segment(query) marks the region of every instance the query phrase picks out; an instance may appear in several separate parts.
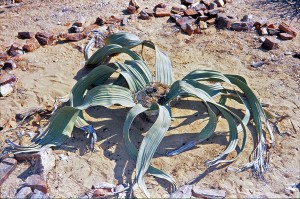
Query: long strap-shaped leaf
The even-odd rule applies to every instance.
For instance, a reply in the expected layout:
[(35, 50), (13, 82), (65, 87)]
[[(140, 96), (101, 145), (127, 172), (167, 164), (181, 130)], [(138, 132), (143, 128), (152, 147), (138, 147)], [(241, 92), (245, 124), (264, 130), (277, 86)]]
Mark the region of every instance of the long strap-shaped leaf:
[[(136, 117), (138, 115), (141, 113), (146, 111), (150, 109), (148, 108), (146, 108), (141, 105), (142, 104), (138, 104), (132, 108), (128, 113), (126, 119), (124, 123), (123, 130), (123, 136), (126, 148), (130, 157), (135, 161), (137, 160), (138, 152), (137, 148), (134, 145), (131, 141), (129, 135), (129, 130), (132, 123)], [(156, 177), (164, 179), (172, 183), (173, 187), (177, 186), (176, 185), (175, 180), (168, 174), (158, 169), (157, 169), (150, 165), (147, 171), (150, 174)]]
[(217, 81), (215, 82), (223, 81), (228, 83), (231, 84), (230, 80), (224, 75), (221, 73), (216, 71), (210, 70), (195, 70), (188, 74), (183, 78), (183, 80), (187, 80), (204, 81)]
[[(183, 92), (185, 91), (185, 92), (194, 96), (202, 100), (205, 105), (207, 108), (209, 116), (209, 121), (206, 126), (202, 129), (195, 139), (176, 149), (167, 153), (166, 155), (171, 156), (173, 156), (183, 152), (193, 147), (197, 144), (203, 141), (208, 138), (212, 135), (216, 128), (217, 123), (217, 119), (216, 115), (212, 110), (210, 106), (206, 101), (207, 98), (205, 94), (202, 94), (206, 91), (199, 89), (197, 93), (195, 91), (194, 93), (184, 88), (188, 85), (183, 81), (177, 81), (171, 86), (170, 90), (169, 95), (167, 95), (166, 99), (168, 102), (173, 99), (175, 98)], [(204, 88), (209, 90), (210, 91), (209, 87), (205, 86), (204, 87)]]
[(131, 91), (127, 88), (115, 85), (102, 85), (95, 87), (87, 92), (87, 93), (82, 104), (83, 105), (81, 105), (75, 108), (83, 110), (93, 106), (101, 106), (108, 107), (117, 104), (127, 107), (132, 107), (135, 105)]
[(139, 186), (144, 192), (145, 194), (149, 199), (150, 195), (148, 191), (144, 182), (144, 176), (148, 169), (150, 165), (151, 160), (158, 146), (161, 142), (170, 125), (171, 119), (168, 109), (164, 106), (161, 106), (157, 104), (153, 104), (151, 108), (153, 110), (159, 110), (158, 118), (157, 119), (153, 125), (148, 131), (141, 144), (138, 154), (136, 166), (136, 174), (135, 183), (139, 185)]
[(129, 49), (116, 44), (110, 44), (99, 49), (92, 55), (86, 63), (86, 66), (89, 67), (94, 67), (104, 63), (107, 59), (116, 54), (123, 53), (125, 53), (129, 55), (132, 59), (137, 60), (142, 60), (142, 58), (135, 52)]
[(23, 146), (15, 145), (14, 143), (14, 149), (13, 147), (12, 152), (16, 154), (20, 153), (29, 152), (35, 152), (39, 151), (41, 147), (46, 146), (57, 146), (62, 144), (67, 139), (70, 137), (74, 126), (74, 123), (76, 119), (79, 112), (79, 110), (75, 108), (66, 106), (59, 109), (53, 114), (49, 121), (49, 123), (47, 127), (43, 133), (35, 139), (34, 139), (32, 144), (28, 146)]
[(74, 107), (82, 104), (84, 98), (84, 94), (89, 87), (95, 82), (101, 80), (103, 84), (115, 71), (116, 70), (106, 65), (100, 65), (95, 68), (88, 74), (79, 80), (74, 86), (71, 91), (70, 98), (70, 105)]
[(156, 51), (156, 65), (155, 63), (156, 71), (156, 82), (159, 82), (164, 84), (171, 85), (173, 82), (172, 63), (169, 57), (156, 46), (153, 42), (149, 41), (143, 41), (141, 40), (136, 36), (130, 33), (122, 32), (118, 33), (107, 37), (106, 41), (105, 39), (105, 44), (108, 45), (115, 44), (120, 45), (126, 48), (132, 48), (141, 44), (146, 46)]

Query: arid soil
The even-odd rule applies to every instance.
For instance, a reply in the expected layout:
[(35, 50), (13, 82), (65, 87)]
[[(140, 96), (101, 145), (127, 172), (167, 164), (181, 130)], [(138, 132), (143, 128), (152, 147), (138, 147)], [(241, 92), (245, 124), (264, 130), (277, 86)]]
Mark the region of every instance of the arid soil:
[[(175, 79), (179, 79), (189, 72), (196, 69), (210, 69), (243, 76), (262, 102), (269, 105), (268, 110), (288, 117), (277, 124), (281, 134), (276, 133), (276, 145), (272, 152), (270, 160), (270, 172), (266, 173), (264, 181), (253, 178), (250, 170), (238, 173), (227, 170), (228, 165), (206, 170), (205, 162), (212, 159), (224, 150), (228, 141), (227, 126), (223, 120), (218, 127), (216, 135), (191, 150), (174, 157), (167, 157), (163, 155), (166, 151), (175, 148), (192, 139), (205, 123), (205, 109), (196, 101), (189, 99), (178, 102), (173, 108), (174, 116), (171, 127), (159, 148), (152, 165), (173, 175), (179, 187), (194, 179), (194, 185), (206, 188), (216, 188), (225, 190), (228, 198), (246, 198), (264, 196), (275, 198), (299, 197), (299, 191), (291, 193), (285, 189), (300, 183), (300, 156), (299, 152), (300, 140), (299, 132), (300, 128), (300, 93), (299, 84), (300, 60), (289, 54), (300, 50), (300, 21), (297, 21), (297, 16), (291, 19), (285, 8), (260, 0), (233, 0), (224, 7), (224, 12), (235, 15), (240, 19), (246, 14), (252, 14), (256, 20), (265, 17), (271, 22), (278, 23), (284, 21), (298, 28), (298, 35), (294, 40), (280, 41), (278, 49), (267, 51), (261, 48), (260, 37), (256, 32), (238, 32), (226, 30), (218, 30), (214, 27), (210, 27), (202, 34), (189, 36), (181, 32), (173, 33), (176, 28), (174, 23), (169, 23), (167, 17), (130, 21), (127, 26), (116, 27), (116, 30), (132, 32), (142, 39), (151, 40), (170, 56), (173, 62)], [(92, 153), (87, 150), (88, 138), (80, 131), (75, 128), (73, 137), (60, 147), (55, 148), (56, 166), (49, 174), (47, 179), (50, 197), (77, 197), (99, 182), (109, 182), (114, 184), (131, 183), (134, 176), (134, 163), (127, 154), (122, 139), (122, 127), (128, 109), (116, 107), (109, 109), (97, 107), (88, 110), (85, 115), (98, 132), (98, 141), (96, 145), (96, 152)], [(75, 82), (90, 70), (83, 68), (84, 58), (81, 50), (87, 40), (76, 42), (60, 42), (42, 47), (33, 52), (24, 54), (17, 69), (13, 71), (18, 80), (14, 90), (9, 96), (0, 98), (1, 118), (8, 122), (11, 129), (17, 125), (15, 115), (26, 108), (52, 106), (56, 97), (67, 95)], [(95, 21), (98, 16), (125, 15), (128, 1), (114, 0), (90, 1), (72, 0), (44, 1), (35, 0), (9, 7), (0, 6), (0, 51), (5, 51), (13, 42), (25, 43), (16, 37), (19, 31), (46, 31), (57, 35), (62, 32), (66, 32), (70, 25), (81, 16), (85, 17), (87, 26)], [(17, 190), (31, 172), (30, 163), (19, 163), (17, 168), (0, 188), (0, 197), (14, 197)], [(170, 184), (147, 175), (146, 182), (152, 197), (168, 197)], [(141, 140), (142, 135), (151, 125), (138, 120), (132, 127), (132, 136), (137, 145)], [(249, 130), (247, 147), (239, 159), (229, 166), (238, 167), (246, 163), (252, 150), (252, 138)], [(1, 147), (7, 138), (17, 142), (23, 141), (28, 144), (30, 137), (26, 134), (20, 140), (16, 136), (16, 131), (1, 132), (0, 139)], [(158, 2), (154, 0), (138, 1), (142, 7), (154, 7)], [(253, 61), (264, 61), (268, 63), (258, 68), (254, 68), (250, 66)], [(153, 52), (148, 51), (143, 55), (146, 60), (153, 59)], [(180, 1), (169, 0), (163, 2), (172, 4)], [(137, 197), (145, 197), (138, 190)]]

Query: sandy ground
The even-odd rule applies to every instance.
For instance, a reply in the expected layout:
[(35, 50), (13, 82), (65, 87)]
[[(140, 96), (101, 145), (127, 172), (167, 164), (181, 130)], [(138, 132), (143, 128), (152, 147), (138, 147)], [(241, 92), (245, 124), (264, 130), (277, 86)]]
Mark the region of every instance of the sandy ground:
[[(288, 195), (284, 189), (299, 183), (300, 177), (299, 133), (300, 127), (300, 96), (299, 81), (300, 61), (284, 52), (300, 51), (300, 36), (291, 41), (281, 41), (277, 50), (265, 51), (260, 48), (259, 36), (253, 32), (239, 32), (219, 30), (210, 27), (204, 34), (189, 36), (179, 32), (165, 37), (165, 33), (172, 32), (175, 28), (173, 23), (167, 23), (167, 18), (154, 18), (148, 21), (136, 20), (119, 29), (137, 34), (141, 38), (153, 41), (170, 56), (173, 62), (175, 78), (180, 79), (190, 71), (197, 69), (211, 69), (244, 76), (261, 101), (268, 104), (271, 111), (290, 116), (277, 125), (282, 135), (276, 134), (276, 144), (270, 160), (271, 171), (265, 175), (267, 181), (260, 181), (252, 177), (251, 170), (236, 174), (225, 170), (227, 166), (206, 170), (205, 161), (215, 158), (228, 144), (225, 121), (219, 124), (216, 135), (191, 150), (174, 157), (166, 157), (162, 155), (168, 150), (180, 146), (191, 139), (204, 125), (205, 114), (198, 102), (190, 99), (179, 102), (173, 109), (174, 117), (170, 130), (160, 146), (154, 160), (153, 165), (173, 175), (180, 187), (195, 177), (195, 185), (207, 188), (217, 188), (226, 190), (228, 198), (255, 197), (262, 195), (272, 198), (297, 197), (297, 193)], [(122, 139), (122, 126), (128, 109), (115, 107), (108, 109), (98, 107), (87, 111), (87, 115), (92, 124), (96, 127), (99, 139), (96, 145), (96, 153), (91, 153), (86, 150), (87, 140), (80, 131), (74, 129), (74, 136), (63, 145), (55, 149), (56, 167), (48, 175), (49, 192), (51, 197), (76, 197), (90, 189), (92, 185), (104, 181), (116, 184), (123, 183), (130, 183), (134, 175), (134, 163), (126, 153)], [(77, 80), (89, 71), (81, 66), (85, 56), (78, 49), (85, 41), (66, 43), (42, 47), (31, 53), (23, 55), (18, 69), (13, 71), (17, 76), (18, 80), (15, 90), (10, 96), (0, 98), (1, 117), (9, 122), (12, 128), (16, 125), (15, 114), (29, 107), (51, 105), (57, 96), (66, 96)], [(26, 1), (20, 6), (0, 8), (0, 51), (4, 51), (14, 42), (25, 43), (17, 38), (17, 31), (47, 31), (57, 34), (67, 31), (68, 27), (63, 24), (74, 22), (80, 15), (85, 16), (87, 25), (93, 23), (97, 16), (123, 15), (128, 3), (127, 1), (82, 1), (78, 0), (40, 1)], [(274, 9), (274, 3), (266, 4), (262, 1), (256, 0), (245, 1), (235, 0), (225, 6), (225, 12), (233, 14), (240, 18), (245, 14), (252, 14), (256, 19), (267, 17), (272, 23), (286, 21), (296, 27), (300, 27), (300, 22), (295, 19), (291, 21), (285, 11), (279, 7)], [(31, 171), (29, 164), (21, 163), (0, 189), (0, 197), (13, 197)], [(153, 197), (167, 197), (170, 184), (147, 176), (146, 183)], [(141, 133), (144, 133), (150, 124), (135, 121), (132, 130), (137, 145), (141, 140)], [(238, 167), (247, 162), (252, 149), (250, 134), (248, 135), (249, 144), (241, 157), (230, 165)], [(5, 132), (0, 135), (1, 144), (7, 138), (16, 138), (16, 132)], [(154, 0), (141, 1), (142, 7), (153, 7), (158, 3)], [(263, 60), (268, 63), (259, 68), (251, 68), (250, 63)], [(145, 59), (153, 57), (151, 52), (145, 54)], [(163, 1), (167, 3), (174, 3), (178, 1)], [(24, 139), (29, 139), (26, 135)]]

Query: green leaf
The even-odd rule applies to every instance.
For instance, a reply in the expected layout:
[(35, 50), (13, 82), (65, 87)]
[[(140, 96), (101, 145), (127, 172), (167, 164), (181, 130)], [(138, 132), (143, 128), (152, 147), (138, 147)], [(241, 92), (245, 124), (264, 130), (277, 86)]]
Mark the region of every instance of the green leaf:
[[(135, 161), (137, 160), (138, 152), (137, 148), (133, 145), (129, 136), (129, 130), (132, 123), (136, 117), (138, 115), (141, 113), (146, 111), (150, 109), (148, 108), (146, 108), (141, 105), (142, 104), (138, 104), (132, 108), (128, 113), (126, 119), (124, 123), (123, 130), (123, 136), (126, 148), (130, 157)], [(174, 179), (168, 174), (158, 169), (157, 169), (150, 165), (147, 171), (148, 172), (152, 175), (159, 178), (162, 178), (172, 183), (173, 186), (175, 187), (176, 184)]]
[(100, 65), (95, 68), (88, 74), (79, 80), (74, 86), (71, 91), (70, 96), (70, 105), (74, 107), (74, 106), (78, 106), (82, 104), (84, 97), (84, 95), (86, 91), (93, 83), (97, 81), (99, 84), (100, 82), (99, 81), (100, 79), (103, 84), (115, 71), (116, 70), (106, 65)]
[(81, 105), (75, 108), (82, 110), (86, 109), (93, 106), (101, 106), (108, 107), (112, 105), (117, 104), (127, 107), (132, 107), (135, 105), (131, 91), (128, 89), (120, 86), (114, 85), (101, 85), (96, 87), (95, 87), (87, 92), (87, 93), (82, 104), (83, 105)]
[(53, 114), (49, 121), (49, 123), (47, 127), (43, 133), (35, 139), (34, 139), (32, 144), (28, 146), (24, 147), (25, 146), (17, 146), (11, 151), (15, 154), (27, 152), (37, 152), (44, 146), (52, 147), (53, 146), (58, 146), (65, 142), (71, 135), (74, 125), (74, 123), (78, 115), (79, 111), (80, 110), (74, 109), (76, 108), (66, 106), (59, 109)]
[(126, 48), (131, 48), (136, 46), (142, 43), (142, 41), (135, 35), (131, 33), (125, 32), (117, 32), (119, 33), (112, 34), (108, 36), (105, 40), (105, 45), (116, 44)]
[(161, 142), (170, 125), (171, 119), (168, 109), (164, 106), (161, 106), (157, 104), (153, 104), (153, 105), (150, 110), (159, 110), (159, 114), (157, 119), (153, 125), (148, 131), (141, 144), (138, 154), (136, 166), (136, 174), (135, 183), (137, 183), (144, 192), (149, 199), (150, 195), (149, 192), (148, 192), (144, 182), (144, 176), (150, 165), (151, 160), (158, 146)]
[(213, 81), (218, 82), (223, 81), (228, 83), (231, 84), (230, 80), (224, 75), (221, 73), (216, 71), (210, 70), (197, 70), (193, 71), (184, 77), (183, 80), (187, 80), (204, 81)]
[(129, 55), (132, 59), (137, 60), (142, 60), (142, 58), (135, 52), (129, 49), (116, 44), (110, 44), (99, 49), (92, 55), (86, 63), (86, 66), (89, 67), (94, 67), (99, 65), (104, 64), (104, 62), (112, 56), (120, 53), (124, 53)]

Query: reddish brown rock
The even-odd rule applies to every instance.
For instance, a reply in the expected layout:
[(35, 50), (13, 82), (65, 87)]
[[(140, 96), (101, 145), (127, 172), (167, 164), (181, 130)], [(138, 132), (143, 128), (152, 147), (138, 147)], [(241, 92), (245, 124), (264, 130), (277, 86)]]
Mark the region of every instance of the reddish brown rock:
[(262, 43), (262, 47), (268, 50), (272, 50), (273, 49), (278, 48), (278, 42), (277, 42), (274, 40), (270, 38), (266, 38), (264, 42)]
[(279, 26), (279, 28), (282, 32), (287, 33), (295, 37), (297, 36), (297, 32), (295, 28), (291, 26), (290, 26), (284, 22), (282, 22)]
[(192, 8), (190, 8), (184, 11), (185, 16), (186, 15), (189, 16), (193, 16), (198, 15), (198, 12), (194, 9)]
[(86, 36), (82, 33), (68, 33), (64, 35), (66, 41), (79, 41), (85, 38)]
[(171, 11), (173, 13), (178, 14), (183, 12), (188, 8), (184, 5), (174, 5), (176, 6), (172, 6)]
[(0, 187), (3, 183), (13, 171), (16, 167), (17, 165), (17, 161), (13, 158), (7, 158), (3, 159), (0, 163)]
[(220, 11), (218, 10), (220, 9), (212, 9), (214, 10), (209, 10), (208, 13), (209, 16), (212, 17), (217, 17)]
[(31, 187), (32, 189), (36, 189), (44, 193), (47, 193), (48, 191), (48, 187), (46, 182), (42, 176), (35, 174), (30, 176), (26, 179), (26, 182), (27, 186)]
[(157, 4), (154, 8), (154, 9), (159, 8), (166, 8), (168, 6), (164, 3), (161, 3)]
[(88, 35), (91, 31), (99, 27), (98, 26), (97, 24), (92, 24), (92, 25), (85, 27), (82, 32), (84, 35)]
[(181, 0), (181, 4), (186, 5), (184, 6), (188, 6), (192, 4), (193, 4), (193, 0)]
[(144, 11), (151, 17), (154, 17), (155, 16), (155, 12), (151, 9), (146, 9), (145, 7)]
[(231, 18), (230, 20), (227, 16), (221, 15), (219, 15), (217, 19), (217, 28), (222, 29), (230, 29), (232, 23)]
[(3, 85), (10, 83), (12, 83), (16, 82), (16, 75), (8, 73), (3, 73), (5, 74), (1, 74), (0, 77), (0, 86)]
[(212, 18), (206, 21), (206, 23), (210, 25), (212, 25), (216, 23), (216, 18)]
[(181, 28), (183, 31), (184, 32), (188, 34), (188, 35), (192, 35), (194, 33), (194, 29), (192, 25), (193, 24), (191, 24), (185, 23), (187, 24), (183, 24), (181, 27)]
[(231, 25), (231, 29), (237, 31), (247, 31), (251, 30), (252, 27), (251, 24), (250, 24), (246, 22), (240, 22), (238, 23), (232, 23)]
[(139, 18), (143, 20), (149, 20), (151, 17), (145, 12), (147, 11), (142, 10), (139, 14)]
[(34, 37), (34, 33), (32, 32), (18, 32), (18, 38), (21, 39), (29, 39)]
[(34, 38), (30, 38), (32, 39), (27, 40), (23, 47), (23, 50), (27, 52), (31, 52), (39, 48), (40, 46), (39, 42)]
[(295, 36), (292, 35), (287, 33), (280, 33), (279, 36), (282, 40), (292, 40)]
[(35, 36), (35, 37), (41, 45), (49, 45), (53, 43), (54, 39), (54, 35), (46, 32), (37, 32)]
[(185, 24), (191, 24), (195, 22), (195, 21), (196, 20), (191, 17), (183, 17), (178, 19), (177, 18), (176, 23), (177, 25), (181, 26)]
[(155, 16), (158, 17), (164, 17), (172, 15), (171, 14), (169, 10), (165, 8), (157, 8), (155, 12)]
[(85, 22), (85, 18), (83, 17), (79, 17), (81, 18), (77, 21), (73, 23), (73, 26), (82, 27), (83, 26)]
[(95, 24), (99, 25), (100, 26), (104, 25), (104, 23), (105, 23), (103, 18), (100, 16), (96, 18)]
[(15, 56), (19, 55), (24, 54), (23, 49), (22, 51), (22, 46), (20, 44), (14, 43), (14, 45), (13, 43), (7, 51), (7, 54), (11, 56)]
[(199, 21), (207, 21), (208, 20), (208, 16), (200, 16), (198, 17)]
[(136, 0), (130, 0), (129, 3), (130, 7), (131, 6), (137, 7), (135, 8), (138, 9), (140, 7), (137, 2)]
[(136, 7), (129, 5), (127, 8), (128, 13), (131, 14), (136, 14), (137, 12), (137, 11)]
[(279, 35), (280, 31), (279, 29), (267, 28), (268, 32), (268, 34), (272, 36), (275, 35)]
[(192, 190), (192, 194), (194, 197), (201, 198), (219, 198), (221, 199), (226, 197), (226, 192), (225, 190), (209, 189), (205, 189), (195, 186), (195, 188), (194, 186)]

